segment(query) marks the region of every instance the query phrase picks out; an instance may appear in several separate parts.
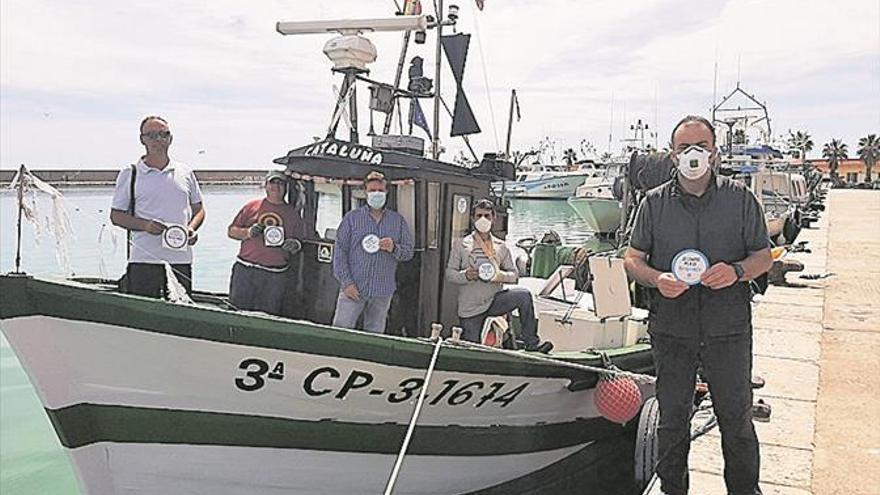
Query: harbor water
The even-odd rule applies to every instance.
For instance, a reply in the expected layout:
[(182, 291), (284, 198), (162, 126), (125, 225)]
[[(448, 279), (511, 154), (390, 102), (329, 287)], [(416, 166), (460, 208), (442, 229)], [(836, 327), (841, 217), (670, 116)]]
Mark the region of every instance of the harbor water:
[[(0, 494), (78, 494), (73, 470), (26, 375), (5, 338), (0, 335)], [(125, 233), (109, 225), (109, 207), (112, 195), (112, 187), (62, 189), (74, 236), (69, 245), (70, 274), (58, 267), (54, 237), (45, 233), (38, 239), (31, 224), (25, 223), (22, 228), (22, 271), (39, 276), (78, 276), (119, 278), (125, 267)], [(195, 289), (227, 292), (230, 269), (237, 252), (237, 242), (226, 237), (226, 228), (240, 207), (248, 200), (263, 195), (259, 186), (204, 187), (206, 221), (199, 233), (199, 241), (194, 250), (193, 275)], [(513, 201), (507, 241), (512, 245), (521, 238), (539, 237), (549, 230), (557, 231), (565, 244), (579, 244), (591, 236), (585, 224), (564, 201)], [(14, 271), (16, 250), (16, 198), (14, 192), (4, 190), (0, 195), (0, 273)], [(38, 217), (42, 226), (49, 225), (52, 214), (51, 202), (44, 198), (39, 202)], [(322, 221), (333, 222), (332, 211), (321, 211)]]

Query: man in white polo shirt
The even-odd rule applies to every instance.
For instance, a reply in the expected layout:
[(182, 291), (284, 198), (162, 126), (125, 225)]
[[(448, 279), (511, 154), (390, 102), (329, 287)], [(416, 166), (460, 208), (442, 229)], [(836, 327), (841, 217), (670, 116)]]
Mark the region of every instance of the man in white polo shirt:
[(157, 116), (148, 116), (140, 124), (140, 140), (147, 152), (137, 163), (120, 171), (117, 177), (110, 218), (112, 223), (129, 231), (130, 247), (124, 287), (128, 293), (157, 298), (164, 297), (166, 290), (165, 262), (171, 265), (176, 277), (189, 293), (192, 288), (192, 246), (198, 239), (196, 232), (203, 222), (205, 214), (200, 189), (193, 171), (185, 165), (169, 158), (168, 149), (173, 139), (166, 120)]

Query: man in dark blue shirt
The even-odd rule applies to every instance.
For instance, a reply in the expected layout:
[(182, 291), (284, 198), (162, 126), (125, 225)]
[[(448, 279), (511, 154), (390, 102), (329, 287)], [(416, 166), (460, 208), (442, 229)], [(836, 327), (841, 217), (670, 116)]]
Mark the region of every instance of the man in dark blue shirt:
[(752, 353), (751, 296), (748, 282), (766, 272), (772, 263), (763, 211), (754, 195), (742, 184), (717, 175), (713, 169), (719, 158), (713, 126), (703, 117), (687, 116), (672, 131), (672, 158), (679, 165), (675, 178), (649, 192), (640, 205), (625, 261), (628, 275), (652, 292), (649, 324), (657, 376), (656, 392), (661, 413), (658, 431), (658, 463), (656, 467), (665, 495), (685, 495), (688, 489), (687, 462), (690, 440), (690, 425), (697, 368), (701, 366), (703, 375), (709, 385), (722, 438), (726, 485), (729, 495), (759, 495), (759, 449), (751, 414), (752, 401), (751, 382)]
[(413, 256), (413, 235), (405, 220), (399, 213), (385, 208), (387, 182), (380, 172), (372, 172), (365, 177), (364, 185), (368, 204), (349, 212), (344, 216), (338, 228), (333, 258), (333, 274), (341, 285), (332, 326), (354, 328), (359, 318), (363, 313), (363, 330), (378, 333), (385, 332), (387, 315), (396, 286), (396, 271), (398, 263), (410, 260)]

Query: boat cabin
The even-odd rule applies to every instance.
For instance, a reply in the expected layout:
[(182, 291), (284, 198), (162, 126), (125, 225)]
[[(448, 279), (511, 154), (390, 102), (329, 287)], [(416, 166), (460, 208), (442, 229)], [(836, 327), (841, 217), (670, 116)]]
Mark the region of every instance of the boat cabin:
[[(381, 145), (384, 140), (374, 140), (374, 147), (331, 139), (292, 150), (274, 162), (285, 166), (290, 182), (288, 201), (299, 209), (306, 226), (306, 238), (302, 240), (303, 248), (291, 263), (285, 316), (326, 324), (331, 324), (340, 287), (333, 275), (332, 265), (336, 230), (343, 216), (366, 203), (362, 180), (371, 171), (382, 172), (388, 182), (387, 208), (397, 211), (404, 217), (414, 236), (414, 258), (398, 265), (397, 290), (390, 308), (386, 333), (413, 336), (429, 335), (431, 323), (440, 322), (446, 327), (457, 324), (457, 287), (445, 282), (445, 268), (452, 243), (471, 231), (471, 207), (478, 199), (490, 197), (490, 182), (512, 177), (513, 166), (488, 153), (479, 166), (470, 169), (426, 158), (399, 148)], [(504, 239), (507, 229), (507, 205), (499, 198), (492, 198), (496, 205), (496, 219), (493, 234)]]

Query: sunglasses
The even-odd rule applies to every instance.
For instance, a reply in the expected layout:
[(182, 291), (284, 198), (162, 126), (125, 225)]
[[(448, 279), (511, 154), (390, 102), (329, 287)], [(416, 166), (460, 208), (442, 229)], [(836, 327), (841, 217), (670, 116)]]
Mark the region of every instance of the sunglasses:
[(171, 131), (150, 131), (142, 133), (143, 137), (153, 140), (168, 140), (171, 136)]

